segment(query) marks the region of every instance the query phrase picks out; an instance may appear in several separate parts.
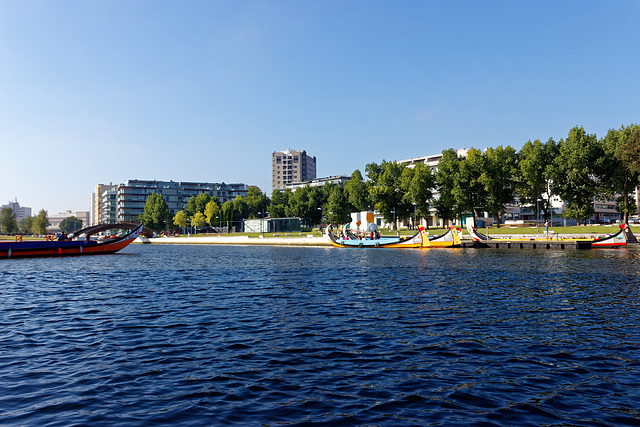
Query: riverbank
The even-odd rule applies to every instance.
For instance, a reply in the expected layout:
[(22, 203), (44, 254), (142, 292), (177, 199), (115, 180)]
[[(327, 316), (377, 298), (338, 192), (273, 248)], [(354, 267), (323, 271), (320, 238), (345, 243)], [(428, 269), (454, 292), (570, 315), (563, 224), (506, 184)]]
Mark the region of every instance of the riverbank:
[[(283, 237), (270, 237), (239, 235), (207, 236), (198, 235), (174, 237), (173, 236), (149, 238), (141, 237), (137, 238), (133, 243), (146, 244), (206, 245), (261, 245), (284, 246), (301, 246), (324, 247), (331, 246), (327, 237), (316, 234), (310, 234), (301, 236), (291, 235)], [(570, 233), (562, 234), (551, 232), (549, 238), (553, 240), (584, 239), (594, 239), (605, 236), (607, 232), (599, 233)], [(547, 236), (543, 234), (496, 234), (489, 235), (495, 239), (512, 239), (516, 240), (525, 239), (543, 239)], [(471, 243), (471, 237), (465, 233), (463, 235), (463, 241)]]
[(263, 245), (286, 246), (331, 246), (329, 240), (323, 236), (307, 235), (305, 236), (271, 237), (231, 236), (201, 236), (179, 237), (160, 237), (152, 238), (138, 237), (133, 243), (150, 244), (176, 244), (187, 245), (191, 244), (208, 245)]

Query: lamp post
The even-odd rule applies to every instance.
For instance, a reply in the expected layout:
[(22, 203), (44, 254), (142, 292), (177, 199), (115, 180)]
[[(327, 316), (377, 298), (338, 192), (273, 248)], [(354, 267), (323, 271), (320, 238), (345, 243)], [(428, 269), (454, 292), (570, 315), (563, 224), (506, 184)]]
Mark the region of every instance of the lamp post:
[(417, 210), (417, 203), (415, 202), (413, 202), (414, 208), (414, 229), (418, 228), (417, 227), (417, 214), (416, 216)]
[(264, 238), (264, 226), (263, 228), (265, 217), (265, 212), (261, 212), (263, 213), (259, 213), (262, 215), (261, 226), (262, 237)]
[(393, 229), (396, 229), (395, 222), (396, 215), (395, 217), (396, 212), (397, 211), (393, 210), (390, 212), (393, 213)]
[(321, 210), (320, 230), (322, 236), (323, 232), (323, 208), (322, 206), (318, 208), (317, 209), (317, 210)]
[(333, 226), (333, 213), (334, 212), (330, 211), (331, 217), (331, 226)]

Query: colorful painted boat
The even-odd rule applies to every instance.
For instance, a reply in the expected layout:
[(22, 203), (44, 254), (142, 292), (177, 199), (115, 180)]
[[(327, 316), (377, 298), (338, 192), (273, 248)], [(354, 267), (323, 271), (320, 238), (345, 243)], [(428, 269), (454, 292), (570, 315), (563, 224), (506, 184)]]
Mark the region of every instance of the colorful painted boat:
[(622, 246), (626, 246), (628, 242), (638, 243), (627, 224), (620, 224), (620, 230), (597, 239), (502, 239), (495, 239), (481, 233), (473, 226), (471, 222), (467, 222), (467, 230), (474, 241), (477, 247), (505, 247), (509, 248), (513, 247), (526, 248), (557, 248), (574, 247), (579, 249), (602, 248), (614, 248)]
[(449, 227), (445, 233), (437, 236), (429, 236), (423, 226), (420, 226), (418, 232), (414, 235), (410, 237), (381, 237), (377, 239), (366, 238), (358, 239), (351, 233), (346, 237), (336, 237), (332, 232), (328, 232), (328, 237), (332, 245), (338, 247), (363, 248), (410, 248), (433, 247), (455, 247), (461, 245), (461, 230), (455, 227)]
[[(120, 251), (131, 243), (142, 233), (143, 224), (120, 223), (118, 224), (107, 224), (90, 227), (77, 231), (64, 240), (50, 236), (45, 240), (21, 241), (21, 236), (16, 236), (16, 242), (0, 242), (0, 259), (8, 258), (31, 257), (66, 256), (109, 254)], [(123, 232), (114, 236), (109, 236), (95, 240), (90, 239), (92, 235), (111, 230), (123, 230)], [(72, 236), (86, 236), (81, 240)]]

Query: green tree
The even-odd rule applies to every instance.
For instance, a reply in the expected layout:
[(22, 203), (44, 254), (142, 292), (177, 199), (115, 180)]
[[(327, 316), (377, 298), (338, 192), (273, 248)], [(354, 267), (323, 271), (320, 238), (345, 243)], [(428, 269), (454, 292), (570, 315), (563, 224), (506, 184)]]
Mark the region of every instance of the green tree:
[(196, 203), (196, 196), (191, 196), (188, 201), (186, 205), (183, 210), (187, 218), (192, 218), (195, 214), (197, 212)]
[[(374, 162), (365, 165), (365, 174), (371, 186), (375, 186), (384, 170), (383, 166), (379, 165)], [(385, 162), (383, 159), (383, 163)]]
[[(408, 219), (413, 211), (413, 206), (404, 201), (404, 192), (401, 184), (401, 178), (406, 166), (395, 162), (388, 162), (383, 160), (380, 166), (382, 172), (378, 174), (374, 184), (371, 189), (375, 209), (382, 214), (387, 222), (391, 222), (400, 219)], [(395, 221), (392, 228), (397, 229)]]
[(191, 221), (191, 224), (195, 229), (197, 233), (197, 227), (202, 227), (206, 225), (206, 218), (204, 214), (200, 212), (196, 212), (194, 216)]
[(64, 233), (71, 233), (81, 229), (83, 225), (83, 221), (74, 216), (63, 219), (59, 225), (60, 230)]
[(553, 184), (557, 193), (568, 205), (563, 215), (567, 218), (586, 222), (594, 213), (593, 201), (598, 193), (598, 179), (603, 167), (602, 163), (604, 156), (602, 145), (598, 141), (595, 134), (587, 134), (582, 127), (576, 127), (570, 130), (567, 140), (560, 140), (559, 154), (555, 161), (556, 167), (554, 174)]
[(365, 182), (361, 173), (359, 170), (355, 170), (352, 174), (350, 180), (345, 183), (344, 187), (349, 204), (351, 204), (355, 210), (359, 212), (363, 211), (367, 211), (371, 209), (369, 186), (367, 182)]
[(484, 170), (484, 158), (480, 150), (472, 148), (467, 153), (467, 155), (460, 160), (458, 175), (455, 177), (454, 182), (453, 194), (458, 204), (458, 209), (461, 214), (471, 214), (475, 225), (478, 209), (485, 209), (486, 199), (486, 192), (485, 187), (480, 178)]
[(431, 214), (430, 209), (430, 204), (433, 198), (433, 193), (436, 187), (436, 182), (435, 177), (429, 166), (423, 163), (418, 163), (412, 168), (406, 167), (401, 176), (401, 186), (404, 192), (403, 201), (406, 205), (414, 205), (414, 213), (419, 218), (429, 218)]
[[(640, 169), (635, 170), (634, 163), (640, 165), (640, 125), (623, 126), (618, 130), (611, 129), (602, 142), (605, 154), (602, 180), (601, 182), (605, 195), (610, 198), (616, 196), (619, 209), (623, 214), (624, 222), (628, 223), (629, 215), (637, 213), (637, 206), (632, 194), (639, 182), (640, 174)], [(633, 138), (634, 132), (638, 136), (634, 142)]]
[(253, 186), (249, 186), (247, 194), (246, 201), (248, 209), (248, 218), (258, 218), (260, 214), (265, 212), (267, 208), (268, 204), (268, 199), (266, 194), (262, 193), (259, 187)]
[[(540, 140), (530, 141), (526, 142), (519, 153), (518, 166), (517, 192), (521, 202), (544, 210), (544, 216), (547, 220), (551, 214), (551, 198), (555, 195), (553, 185), (553, 177), (557, 175), (555, 161), (559, 153), (559, 145), (551, 137), (544, 145)], [(542, 200), (542, 205), (538, 202)]]
[(333, 212), (332, 216), (334, 223), (339, 224), (347, 223), (351, 222), (351, 207), (349, 203), (345, 189), (339, 185), (334, 185), (331, 189), (325, 208), (329, 212)]
[(204, 212), (206, 219), (210, 226), (211, 226), (213, 221), (220, 216), (220, 208), (216, 200), (212, 199), (206, 206)]
[(42, 235), (47, 234), (47, 228), (50, 224), (48, 217), (47, 211), (42, 209), (34, 219), (32, 229), (33, 234)]
[(285, 217), (308, 217), (310, 213), (309, 206), (309, 199), (310, 187), (306, 186), (301, 188), (296, 189), (296, 191), (291, 193), (291, 196), (285, 212)]
[(245, 219), (249, 217), (249, 207), (246, 198), (239, 195), (234, 199), (234, 217), (238, 220)]
[(454, 149), (449, 149), (442, 152), (443, 156), (439, 163), (435, 176), (437, 186), (439, 194), (434, 203), (438, 216), (443, 219), (443, 223), (449, 222), (454, 220), (458, 213), (458, 204), (454, 195), (454, 190), (456, 186), (456, 180), (459, 172), (461, 160)]
[(153, 193), (147, 197), (144, 208), (144, 212), (140, 218), (146, 227), (154, 231), (161, 231), (166, 229), (170, 226), (171, 220), (171, 215), (169, 211), (168, 206), (161, 194)]
[(173, 224), (181, 228), (182, 229), (184, 229), (188, 223), (188, 219), (186, 215), (182, 209), (181, 211), (177, 212), (174, 217), (173, 220)]
[(268, 212), (272, 218), (281, 218), (286, 216), (286, 211), (289, 205), (289, 201), (293, 193), (288, 189), (283, 192), (278, 190), (274, 190), (271, 197), (271, 201), (268, 207)]
[(631, 131), (621, 144), (617, 151), (617, 156), (629, 170), (636, 173), (640, 173), (640, 128), (637, 124), (629, 127)]
[(195, 197), (196, 212), (203, 213), (203, 215), (207, 204), (212, 200), (212, 197), (207, 193), (200, 193)]
[(506, 208), (506, 204), (510, 202), (514, 199), (516, 186), (517, 156), (516, 150), (509, 146), (505, 148), (500, 146), (496, 148), (489, 148), (483, 153), (484, 161), (484, 166), (479, 179), (480, 183), (484, 186), (485, 200), (483, 204), (487, 211), (493, 214), (497, 221), (498, 229), (500, 226), (500, 219)]
[(204, 213), (205, 208), (207, 204), (213, 198), (207, 193), (203, 193), (193, 196), (188, 200), (187, 204), (184, 209), (184, 211), (188, 218), (192, 218), (197, 212)]
[(15, 232), (18, 228), (16, 219), (16, 215), (11, 207), (7, 207), (2, 208), (0, 215), (0, 224), (2, 232), (6, 234), (11, 234)]
[[(230, 200), (226, 200), (221, 207), (222, 221), (228, 224), (231, 224), (234, 220), (234, 216), (235, 212), (234, 207), (234, 201)], [(230, 231), (230, 229), (227, 230)]]
[(34, 217), (30, 216), (23, 218), (20, 222), (20, 229), (22, 233), (27, 234), (31, 234), (32, 232)]

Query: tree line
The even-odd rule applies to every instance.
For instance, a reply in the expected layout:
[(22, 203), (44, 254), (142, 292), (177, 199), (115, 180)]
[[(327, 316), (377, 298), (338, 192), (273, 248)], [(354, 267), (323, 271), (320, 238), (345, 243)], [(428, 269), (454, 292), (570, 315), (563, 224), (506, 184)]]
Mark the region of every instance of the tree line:
[(274, 191), (270, 199), (256, 187), (249, 187), (247, 197), (239, 196), (220, 205), (217, 199), (205, 193), (192, 197), (183, 211), (172, 217), (162, 196), (157, 194), (149, 196), (141, 219), (148, 227), (158, 231), (178, 226), (195, 225), (220, 225), (249, 218), (259, 218), (267, 213), (272, 217), (296, 217), (309, 218), (312, 224), (349, 222), (351, 212), (377, 210), (390, 223), (401, 221), (406, 223), (429, 218), (434, 208), (438, 217), (447, 222), (466, 216), (476, 217), (479, 212), (489, 212), (499, 221), (507, 206), (517, 196), (521, 203), (535, 206), (546, 220), (551, 217), (551, 199), (557, 195), (567, 203), (564, 218), (586, 221), (594, 214), (593, 200), (615, 198), (625, 221), (637, 211), (633, 193), (640, 180), (640, 126), (634, 124), (609, 131), (605, 137), (600, 139), (577, 126), (571, 129), (567, 137), (556, 141), (551, 138), (545, 142), (528, 140), (519, 152), (509, 146), (481, 150), (472, 148), (460, 156), (454, 149), (444, 150), (436, 171), (421, 162), (411, 166), (383, 160), (381, 164), (371, 163), (365, 166), (365, 176), (356, 169), (344, 186), (329, 183), (321, 187), (303, 187), (296, 190)]
[(15, 234), (19, 233), (26, 234), (43, 235), (47, 234), (47, 228), (50, 224), (47, 211), (42, 210), (35, 216), (30, 216), (23, 218), (18, 224), (16, 215), (12, 208), (7, 206), (0, 211), (0, 228), (3, 234)]

